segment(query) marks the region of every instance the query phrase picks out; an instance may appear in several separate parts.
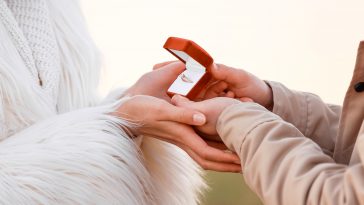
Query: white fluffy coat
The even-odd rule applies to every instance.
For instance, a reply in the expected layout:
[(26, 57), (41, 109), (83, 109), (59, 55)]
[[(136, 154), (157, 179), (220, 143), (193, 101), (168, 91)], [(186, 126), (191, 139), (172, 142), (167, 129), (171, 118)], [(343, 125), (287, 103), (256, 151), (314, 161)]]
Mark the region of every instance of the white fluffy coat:
[[(99, 55), (87, 32), (78, 4), (73, 0), (0, 0), (0, 152), (0, 204), (99, 204), (184, 205), (197, 204), (201, 188), (205, 186), (198, 167), (184, 152), (172, 145), (146, 137), (139, 146), (119, 127), (128, 126), (126, 121), (109, 115), (116, 107), (122, 104), (124, 99), (110, 98), (102, 103), (96, 94), (99, 75)], [(40, 25), (26, 18), (21, 22), (23, 14), (14, 12), (18, 9), (30, 8), (31, 12), (39, 7), (42, 16), (38, 17), (44, 24)], [(38, 36), (30, 35), (32, 28), (27, 27), (30, 23), (34, 23), (37, 31), (42, 25), (47, 33)], [(44, 45), (49, 46), (51, 57), (43, 51)], [(43, 60), (38, 58), (43, 54), (47, 56)]]

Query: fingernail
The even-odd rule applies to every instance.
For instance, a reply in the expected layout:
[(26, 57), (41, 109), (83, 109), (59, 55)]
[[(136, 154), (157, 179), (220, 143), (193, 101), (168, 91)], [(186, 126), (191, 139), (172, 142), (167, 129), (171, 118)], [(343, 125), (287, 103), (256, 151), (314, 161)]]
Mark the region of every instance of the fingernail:
[(238, 164), (240, 165), (241, 164), (240, 160), (238, 161), (233, 162), (236, 164)]
[(205, 119), (206, 120), (204, 115), (200, 114), (194, 114), (193, 117), (193, 121), (197, 123), (201, 124), (205, 123)]
[(179, 95), (175, 95), (172, 97), (172, 101), (175, 102), (179, 100), (179, 98), (180, 100)]
[(184, 98), (182, 96), (177, 94), (176, 96), (175, 94), (175, 98), (178, 100), (182, 100)]

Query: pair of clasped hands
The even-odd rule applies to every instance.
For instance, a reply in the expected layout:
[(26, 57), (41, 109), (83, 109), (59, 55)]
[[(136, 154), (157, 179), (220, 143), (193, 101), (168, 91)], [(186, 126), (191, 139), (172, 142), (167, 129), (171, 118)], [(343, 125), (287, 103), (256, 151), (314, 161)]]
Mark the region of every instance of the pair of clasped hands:
[(125, 119), (135, 122), (139, 125), (130, 128), (133, 134), (156, 138), (173, 144), (181, 148), (204, 169), (225, 172), (241, 172), (240, 158), (234, 153), (229, 152), (219, 136), (216, 129), (216, 124), (220, 115), (224, 109), (234, 104), (248, 102), (254, 102), (268, 108), (272, 105), (272, 92), (270, 87), (266, 83), (255, 76), (243, 70), (233, 68), (219, 64), (214, 64), (211, 69), (212, 79), (195, 102), (181, 96), (176, 95), (171, 98), (166, 94), (169, 87), (185, 68), (184, 64), (173, 61), (155, 65), (152, 71), (143, 75), (135, 84), (126, 91), (125, 95), (130, 97), (117, 109), (117, 115)]

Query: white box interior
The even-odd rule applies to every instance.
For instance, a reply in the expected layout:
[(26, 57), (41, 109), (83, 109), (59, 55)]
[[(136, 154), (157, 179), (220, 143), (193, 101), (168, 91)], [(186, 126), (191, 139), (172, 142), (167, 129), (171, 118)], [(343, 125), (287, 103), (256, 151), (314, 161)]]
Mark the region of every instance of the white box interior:
[(186, 70), (179, 75), (178, 77), (172, 84), (168, 90), (168, 92), (179, 94), (184, 96), (187, 95), (190, 91), (202, 77), (206, 71), (206, 68), (199, 63), (194, 59), (184, 52), (171, 49), (170, 50), (184, 60), (186, 65)]

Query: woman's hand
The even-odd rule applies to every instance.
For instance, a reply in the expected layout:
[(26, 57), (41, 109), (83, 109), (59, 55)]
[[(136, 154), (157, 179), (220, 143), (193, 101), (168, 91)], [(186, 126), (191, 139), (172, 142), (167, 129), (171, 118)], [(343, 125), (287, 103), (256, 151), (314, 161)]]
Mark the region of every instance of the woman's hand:
[[(183, 96), (175, 95), (172, 99), (172, 103), (177, 106), (183, 108), (190, 109), (198, 111), (202, 113), (206, 116), (206, 122), (202, 125), (196, 125), (197, 130), (201, 132), (205, 136), (212, 136), (214, 141), (218, 135), (216, 128), (216, 125), (219, 117), (223, 110), (231, 105), (241, 103), (241, 101), (225, 97), (218, 97), (202, 101), (196, 102), (191, 101)], [(246, 102), (251, 102), (253, 101), (247, 98), (243, 100)], [(220, 137), (217, 139), (221, 141)]]
[(163, 64), (158, 65), (159, 69), (149, 72), (145, 74), (131, 87), (124, 94), (129, 96), (140, 95), (147, 95), (152, 96), (166, 100), (170, 102), (170, 98), (167, 94), (167, 91), (170, 86), (177, 78), (181, 74), (185, 68), (185, 65), (182, 63), (173, 61), (175, 62), (170, 62)]
[(212, 142), (205, 142), (199, 135), (198, 136), (190, 125), (199, 126), (205, 124), (206, 120), (204, 115), (197, 111), (187, 108), (177, 107), (164, 100), (149, 96), (137, 95), (132, 97), (131, 97), (120, 106), (115, 114), (118, 116), (128, 120), (136, 125), (130, 128), (133, 133), (137, 135), (141, 134), (145, 136), (154, 137), (176, 145), (185, 151), (201, 166), (205, 169), (210, 170), (232, 172), (240, 172), (241, 170), (239, 158), (234, 154), (225, 152), (218, 148), (221, 148), (221, 144)]

